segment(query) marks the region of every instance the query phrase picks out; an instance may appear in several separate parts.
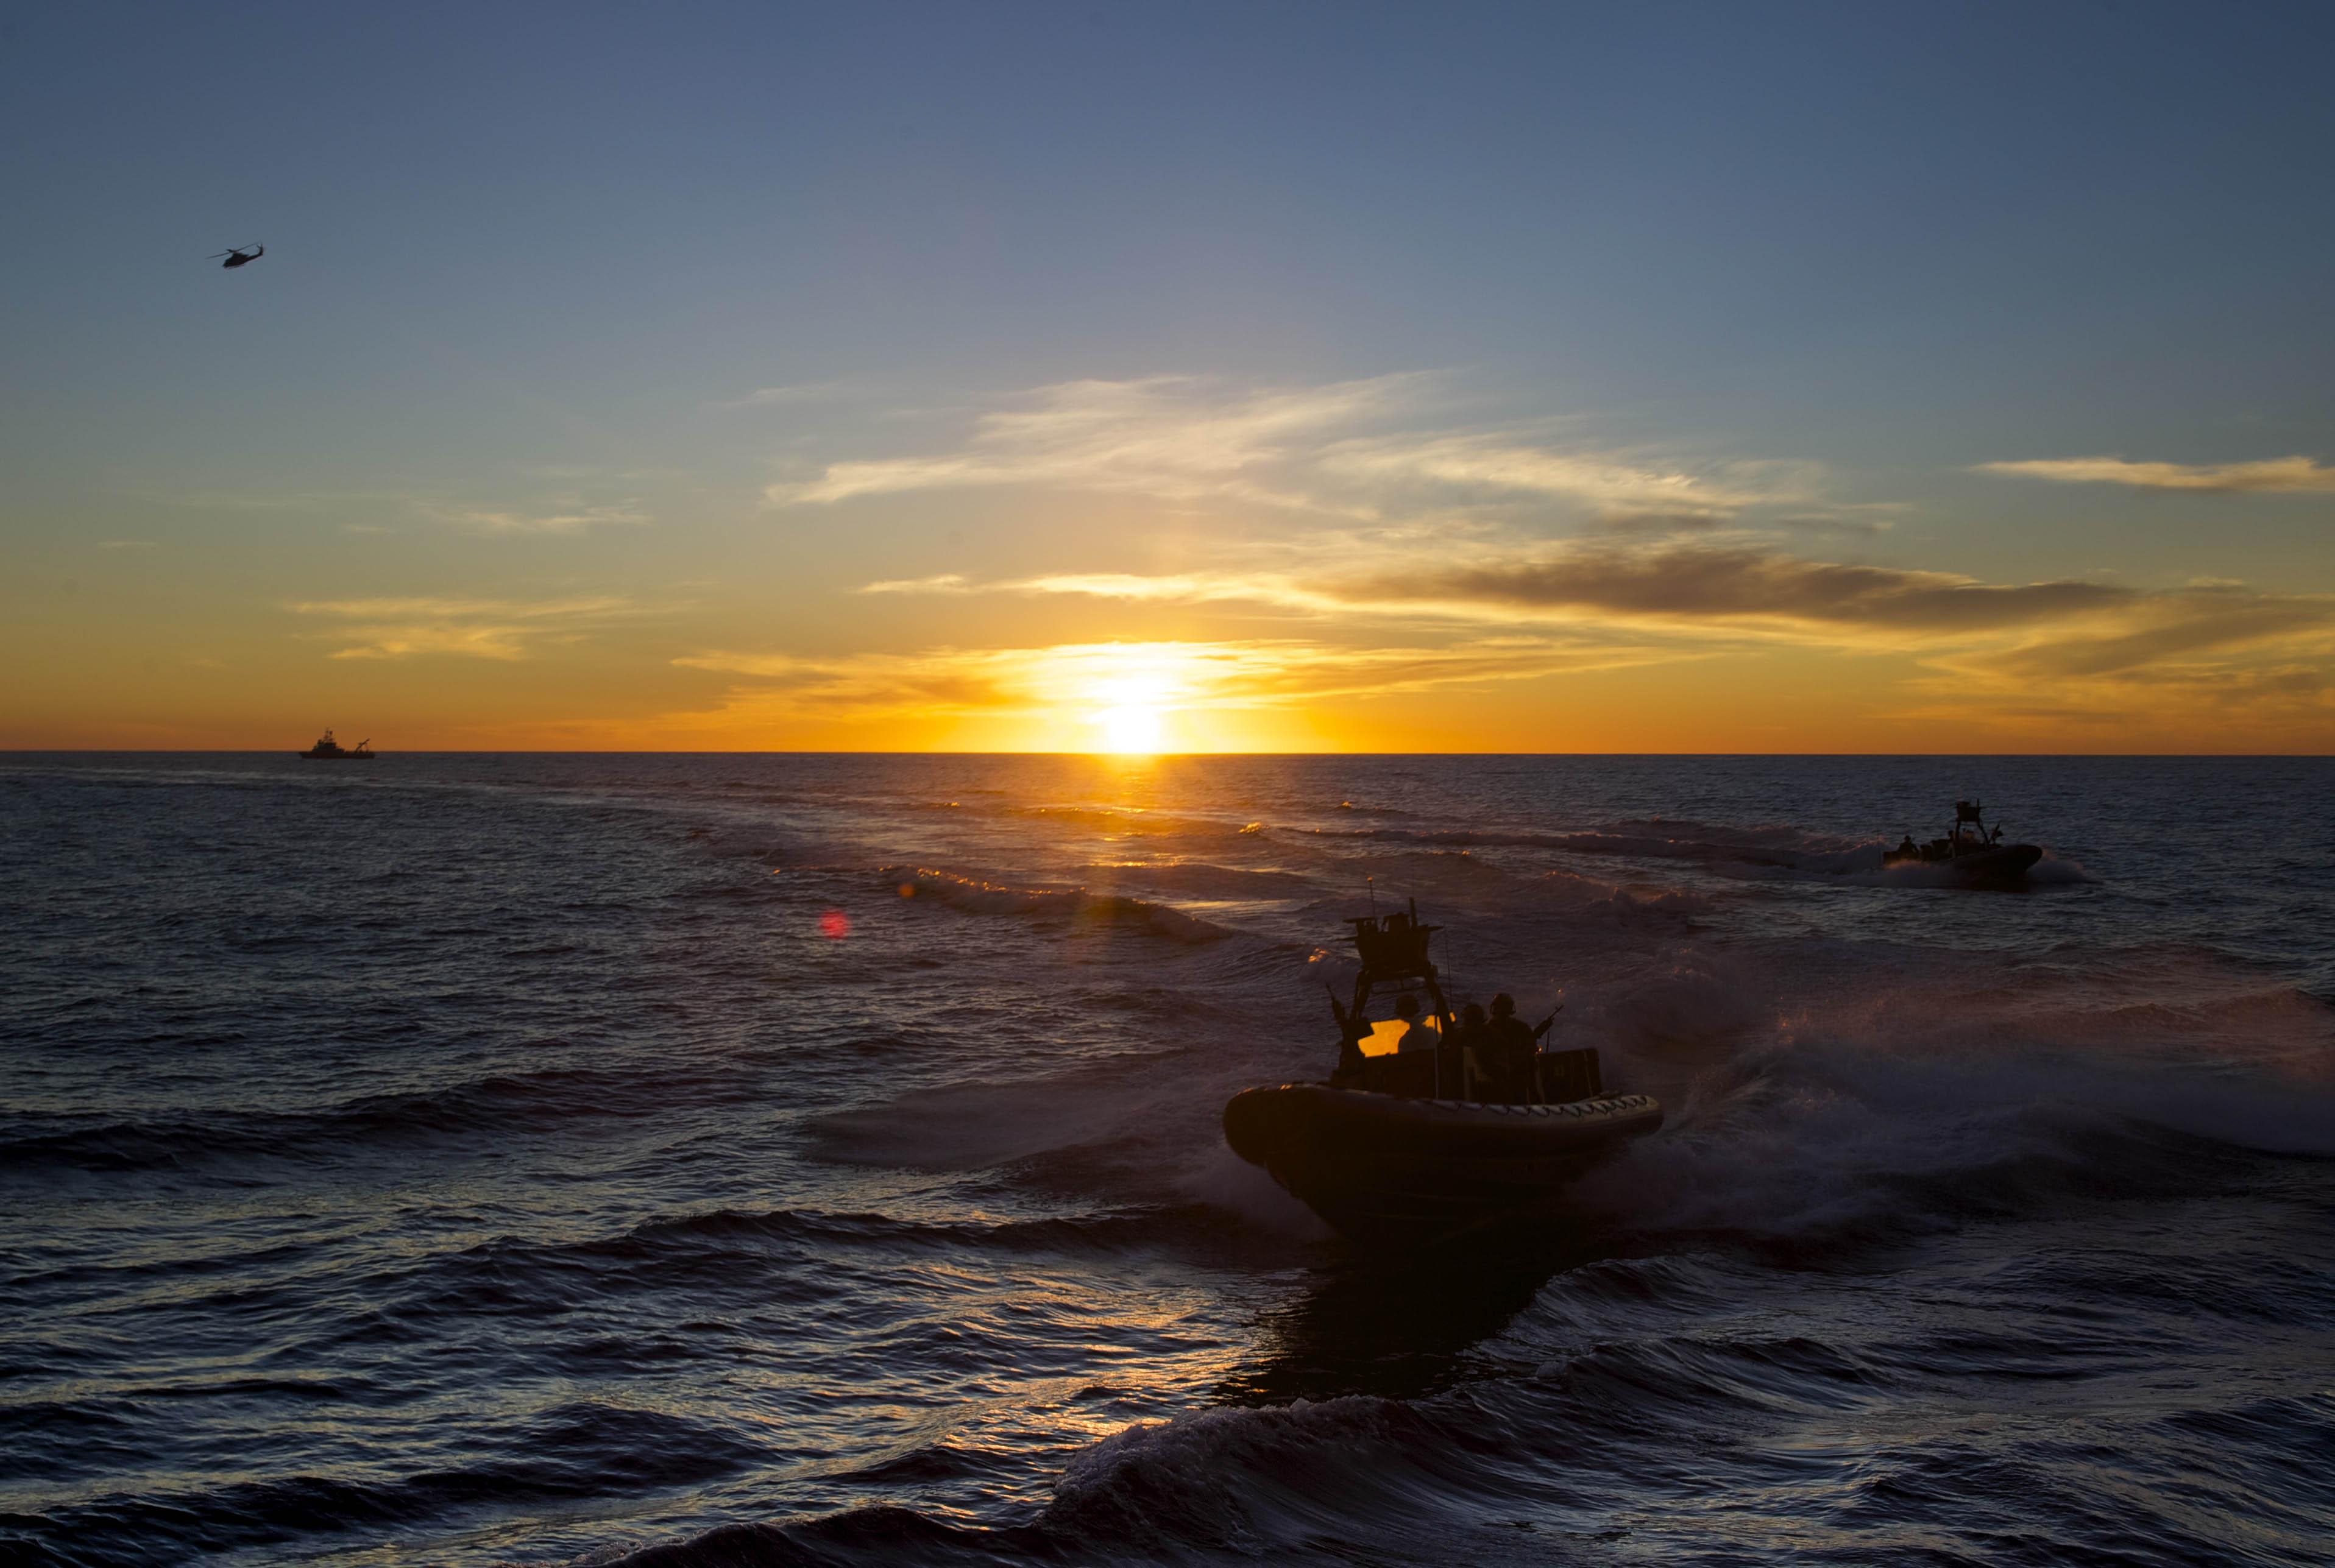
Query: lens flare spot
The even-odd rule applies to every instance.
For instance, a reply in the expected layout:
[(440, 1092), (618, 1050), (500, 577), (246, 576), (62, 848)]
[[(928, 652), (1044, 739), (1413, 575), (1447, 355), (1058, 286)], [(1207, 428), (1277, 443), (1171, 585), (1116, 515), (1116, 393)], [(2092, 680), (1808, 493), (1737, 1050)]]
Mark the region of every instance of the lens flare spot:
[(840, 940), (848, 934), (851, 924), (848, 916), (840, 909), (828, 909), (819, 918), (819, 928), (823, 935), (831, 940)]

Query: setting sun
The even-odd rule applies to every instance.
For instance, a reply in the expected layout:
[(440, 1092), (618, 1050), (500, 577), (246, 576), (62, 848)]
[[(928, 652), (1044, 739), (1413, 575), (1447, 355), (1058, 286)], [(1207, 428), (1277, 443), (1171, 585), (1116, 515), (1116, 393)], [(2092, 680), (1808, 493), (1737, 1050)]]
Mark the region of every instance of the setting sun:
[(1093, 719), (1102, 733), (1099, 750), (1120, 753), (1148, 753), (1160, 750), (1163, 731), (1164, 701), (1169, 694), (1168, 682), (1158, 673), (1147, 672), (1098, 682), (1092, 693), (1101, 707)]
[(1158, 750), (1162, 731), (1162, 712), (1155, 706), (1130, 702), (1106, 710), (1097, 718), (1103, 733), (1102, 749), (1112, 752), (1142, 753)]

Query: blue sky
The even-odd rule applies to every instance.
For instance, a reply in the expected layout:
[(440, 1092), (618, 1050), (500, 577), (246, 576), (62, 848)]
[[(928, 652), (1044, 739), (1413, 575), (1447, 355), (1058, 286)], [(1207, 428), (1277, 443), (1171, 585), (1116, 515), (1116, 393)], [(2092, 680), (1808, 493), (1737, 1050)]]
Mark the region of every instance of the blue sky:
[[(486, 6), (52, 7), (7, 23), (0, 184), (19, 237), (0, 266), (0, 559), (23, 691), (0, 713), (5, 744), (263, 744), (335, 713), (423, 744), (1075, 745), (1133, 690), (1172, 744), (1842, 749), (2322, 749), (2335, 734), (2327, 692), (2335, 313), (2326, 307), (2335, 115), (2321, 78), (2335, 15), (2315, 6)], [(2006, 600), (1952, 634), (1884, 601), (1809, 600), (1829, 566), (1912, 574), (1895, 587), (2105, 585), (2123, 597)], [(1647, 587), (1735, 571), (1720, 600)], [(202, 257), (257, 239), (268, 256), (232, 274)], [(1751, 690), (1781, 693), (1765, 728), (1740, 716)], [(1322, 673), (1342, 663), (1391, 672), (1377, 688)]]

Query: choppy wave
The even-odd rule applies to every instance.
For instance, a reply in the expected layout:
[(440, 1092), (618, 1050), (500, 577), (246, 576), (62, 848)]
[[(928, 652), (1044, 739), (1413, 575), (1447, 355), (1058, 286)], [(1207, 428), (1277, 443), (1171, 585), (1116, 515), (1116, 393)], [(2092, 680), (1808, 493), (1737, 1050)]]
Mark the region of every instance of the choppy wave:
[(1130, 926), (1186, 944), (1210, 943), (1235, 934), (1231, 929), (1162, 904), (1119, 894), (1092, 892), (1086, 888), (1032, 888), (1006, 886), (974, 877), (914, 866), (885, 866), (877, 876), (903, 897), (931, 897), (952, 908), (972, 914), (1020, 915), (1073, 924)]
[(1571, 831), (1475, 828), (1318, 829), (1319, 833), (1334, 837), (1410, 843), (1442, 847), (1520, 847), (1613, 857), (1738, 864), (1823, 874), (1878, 866), (1884, 846), (1878, 841), (1849, 841), (1783, 827), (1728, 827), (1700, 822), (1653, 821)]
[(1318, 884), (1302, 874), (1279, 869), (1229, 866), (1198, 861), (1177, 861), (1165, 863), (1091, 864), (1084, 869), (1090, 882), (1134, 884), (1164, 895), (1216, 900), (1311, 899), (1318, 895)]
[[(983, 1526), (896, 1507), (859, 1508), (802, 1524), (740, 1525), (619, 1559), (631, 1568), (779, 1563), (1545, 1561), (1604, 1558), (1618, 1548), (1682, 1561), (1739, 1561), (1742, 1553), (1709, 1541), (1705, 1518), (1714, 1485), (1729, 1489), (1730, 1539), (1783, 1534), (1789, 1555), (1859, 1559), (1910, 1531), (1954, 1557), (2024, 1564), (2110, 1559), (2173, 1563), (2216, 1561), (2224, 1511), (2247, 1515), (2249, 1549), (2272, 1562), (2306, 1562), (2318, 1536), (2314, 1480), (2278, 1446), (2335, 1437), (2335, 1397), (2236, 1383), (2173, 1427), (2109, 1416), (2126, 1475), (2189, 1476), (2175, 1494), (2137, 1495), (2117, 1486), (2110, 1508), (2069, 1474), (2060, 1445), (1986, 1407), (1943, 1409), (1862, 1443), (1808, 1446), (1806, 1437), (1926, 1396), (1947, 1376), (1981, 1377), (1996, 1399), (2030, 1406), (2077, 1382), (2129, 1388), (2160, 1320), (2047, 1325), (1975, 1281), (1948, 1285), (1914, 1321), (1845, 1341), (1829, 1337), (1856, 1282), (1803, 1286), (1797, 1318), (1781, 1324), (1738, 1303), (1747, 1271), (1723, 1263), (1683, 1271), (1658, 1261), (1589, 1266), (1545, 1289), (1504, 1336), (1507, 1371), (1410, 1400), (1362, 1395), (1206, 1409), (1126, 1428), (1071, 1457), (1046, 1505), (1023, 1520)], [(2237, 1446), (2203, 1467), (2186, 1451), (2206, 1431)], [(2021, 1538), (2004, 1541), (1999, 1514), (2005, 1496), (2020, 1498)], [(2091, 1283), (2126, 1289), (2140, 1275), (2130, 1269)]]
[(1215, 818), (1183, 815), (1135, 806), (1103, 806), (1018, 801), (993, 790), (985, 797), (919, 801), (915, 809), (965, 818), (1000, 819), (1031, 824), (1041, 829), (1063, 829), (1098, 833), (1109, 837), (1157, 837), (1197, 839), (1238, 836), (1248, 824)]
[(49, 1169), (124, 1172), (250, 1159), (333, 1159), (363, 1147), (387, 1147), (448, 1136), (514, 1135), (560, 1130), (577, 1118), (644, 1118), (670, 1113), (677, 1102), (745, 1091), (732, 1080), (661, 1068), (625, 1071), (575, 1067), (498, 1074), (417, 1093), (365, 1096), (337, 1105), (299, 1111), (218, 1109), (197, 1115), (112, 1121), (71, 1117), (15, 1117), (9, 1135), (0, 1137), (0, 1170), (35, 1175)]
[[(499, 1436), (509, 1457), (499, 1462), (387, 1480), (362, 1481), (301, 1474), (137, 1495), (106, 1495), (32, 1517), (0, 1518), (0, 1528), (36, 1527), (58, 1541), (126, 1540), (139, 1544), (132, 1553), (106, 1553), (95, 1559), (163, 1563), (380, 1530), (398, 1533), (470, 1509), (586, 1501), (605, 1495), (612, 1485), (653, 1488), (700, 1485), (740, 1471), (764, 1456), (713, 1422), (593, 1401), (576, 1401), (554, 1408)], [(68, 1546), (53, 1561), (93, 1560)]]
[[(2335, 1517), (2316, 1457), (2335, 1441), (2335, 1402), (2313, 1384), (2335, 1329), (2335, 913), (2312, 890), (2328, 764), (2303, 762), (1218, 759), (1119, 769), (1055, 758), (402, 759), (338, 783), (286, 760), (0, 761), (0, 901), (26, 913), (0, 953), (0, 1198), (1, 1559), (173, 1563), (199, 1557), (683, 1564), (1896, 1561), (2317, 1563)], [(1334, 1051), (1324, 988), (1352, 985), (1341, 921), (1417, 897), (1456, 998), (1503, 990), (1666, 1107), (1666, 1129), (1580, 1184), (1561, 1224), (1417, 1254), (1352, 1247), (1222, 1144), (1220, 1107), (1245, 1085), (1318, 1075)], [(1978, 772), (2055, 843), (2034, 899), (1964, 895), (1923, 867), (1885, 868), (1866, 829)], [(2145, 855), (2115, 825), (2156, 823)], [(2181, 811), (2208, 784), (2226, 810)]]

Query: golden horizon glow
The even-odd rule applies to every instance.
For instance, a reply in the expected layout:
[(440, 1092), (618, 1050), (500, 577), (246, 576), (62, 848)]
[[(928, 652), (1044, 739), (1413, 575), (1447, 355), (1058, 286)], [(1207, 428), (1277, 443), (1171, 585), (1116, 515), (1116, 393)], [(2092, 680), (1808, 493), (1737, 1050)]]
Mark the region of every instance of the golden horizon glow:
[[(1294, 637), (1107, 643), (802, 657), (741, 653), (606, 659), (588, 703), (545, 702), (560, 644), (530, 633), (509, 656), (432, 651), (320, 661), (314, 678), (291, 669), (221, 692), (203, 666), (150, 676), (153, 716), (128, 722), (58, 710), (0, 730), (0, 745), (44, 749), (299, 749), (325, 723), (372, 736), (380, 750), (1042, 751), (1128, 758), (1208, 753), (1338, 751), (1671, 753), (2161, 752), (2167, 723), (2183, 721), (2185, 750), (2262, 753), (2323, 751), (2331, 739), (2307, 682), (2282, 702), (2272, 686), (2249, 704), (2214, 707), (2230, 685), (2200, 676), (2193, 688), (2059, 673), (2048, 705), (2020, 689), (2035, 679), (2023, 666), (1974, 658), (1971, 650), (1852, 650), (1778, 641), (1717, 646), (1691, 637), (1525, 634), (1505, 627), (1495, 635), (1414, 646), (1344, 645)], [(366, 633), (372, 646), (418, 643)], [(693, 696), (662, 670), (698, 682)]]
[[(1513, 432), (1350, 435), (1352, 420), (1400, 421), (1419, 385), (1400, 378), (1219, 398), (1189, 382), (1084, 383), (1050, 390), (1034, 411), (986, 416), (958, 451), (828, 468), (825, 488), (769, 494), (773, 509), (915, 508), (918, 491), (1011, 486), (1041, 509), (991, 571), (877, 576), (833, 564), (823, 585), (785, 597), (807, 613), (774, 624), (746, 572), (738, 587), (585, 581), (449, 595), (387, 582), (360, 596), (292, 595), (258, 618), (229, 612), (157, 643), (157, 604), (127, 592), (21, 620), (19, 709), (0, 718), (0, 746), (265, 747), (334, 722), (394, 749), (770, 750), (1032, 751), (1121, 756), (1256, 751), (2322, 751), (2335, 749), (2335, 592), (2205, 576), (2136, 583), (2092, 568), (1986, 576), (1792, 543), (1777, 518), (1883, 538), (1896, 503), (1826, 501), (1827, 475), (1807, 463), (1680, 463), (1520, 440)], [(2084, 463), (2004, 473), (2239, 495), (2317, 484), (2318, 465), (2168, 469)], [(1497, 514), (1465, 523), (1431, 510), (1489, 493), (1576, 509), (1603, 524), (1551, 538)], [(175, 592), (161, 548), (95, 551), (109, 573)], [(1133, 558), (1111, 541), (1149, 538), (1153, 558)], [(1047, 517), (1048, 491), (1086, 498)]]

